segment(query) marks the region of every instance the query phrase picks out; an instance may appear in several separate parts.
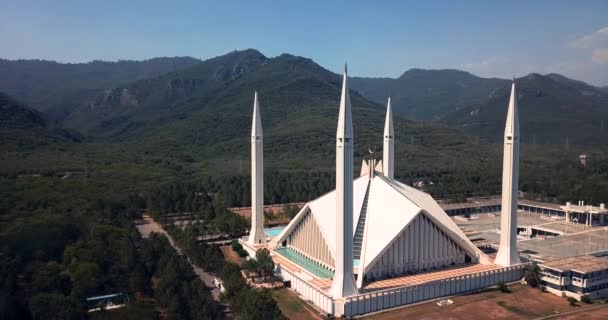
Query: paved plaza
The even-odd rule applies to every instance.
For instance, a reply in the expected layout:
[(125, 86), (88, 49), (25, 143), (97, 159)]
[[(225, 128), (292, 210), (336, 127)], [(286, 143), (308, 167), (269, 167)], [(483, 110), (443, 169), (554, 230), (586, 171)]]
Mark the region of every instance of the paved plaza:
[[(587, 226), (571, 222), (567, 222), (551, 216), (519, 211), (518, 216), (518, 229), (529, 228), (541, 233), (529, 239), (525, 236), (518, 236), (518, 250), (526, 255), (530, 254), (538, 256), (563, 257), (568, 257), (602, 251), (608, 251), (608, 228), (604, 226)], [(500, 213), (494, 213), (473, 215), (471, 220), (465, 221), (455, 217), (452, 218), (456, 223), (469, 237), (472, 241), (478, 245), (482, 244), (488, 247), (498, 248), (500, 236)]]

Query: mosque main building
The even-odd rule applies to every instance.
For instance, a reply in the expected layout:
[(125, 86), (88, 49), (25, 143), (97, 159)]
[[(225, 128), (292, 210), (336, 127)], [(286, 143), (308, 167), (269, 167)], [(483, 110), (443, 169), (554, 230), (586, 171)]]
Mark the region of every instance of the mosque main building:
[(505, 130), (503, 170), (503, 186), (500, 247), (494, 260), (475, 246), (430, 195), (394, 179), (394, 133), (390, 97), (388, 102), (383, 139), (383, 158), (363, 160), (359, 177), (353, 177), (353, 131), (347, 71), (345, 67), (340, 103), (336, 139), (336, 189), (305, 204), (278, 236), (268, 239), (263, 231), (263, 181), (262, 130), (257, 92), (254, 101), (254, 112), (251, 139), (252, 163), (252, 225), (249, 237), (240, 241), (251, 255), (259, 248), (268, 248), (277, 266), (276, 273), (289, 283), (293, 289), (328, 315), (349, 317), (392, 308), (431, 299), (471, 292), (495, 285), (500, 281), (509, 282), (521, 279), (523, 272), (516, 246), (517, 190), (519, 170), (519, 131), (515, 83), (513, 82)]

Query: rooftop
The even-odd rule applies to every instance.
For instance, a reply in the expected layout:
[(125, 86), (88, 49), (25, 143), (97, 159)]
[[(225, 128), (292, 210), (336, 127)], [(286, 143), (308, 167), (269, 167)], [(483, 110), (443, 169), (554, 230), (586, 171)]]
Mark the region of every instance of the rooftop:
[(566, 205), (564, 206), (560, 206), (562, 210), (566, 211), (582, 213), (590, 212), (593, 213), (608, 213), (608, 209), (600, 207), (589, 205), (580, 206), (578, 205)]
[[(461, 203), (445, 203), (441, 204), (442, 210), (449, 210), (480, 207), (501, 205), (501, 201), (502, 201), (500, 197), (493, 197), (489, 198), (484, 198), (470, 199), (470, 201)], [(518, 202), (519, 205), (523, 205), (534, 206), (540, 208), (559, 211), (563, 211), (560, 204), (550, 203), (535, 201), (531, 200), (519, 199)]]
[(608, 256), (603, 256), (599, 257), (592, 255), (582, 255), (580, 256), (550, 260), (544, 263), (540, 264), (543, 267), (547, 267), (555, 270), (562, 271), (566, 271), (570, 270), (582, 273), (589, 273), (597, 271), (604, 270), (608, 269)]

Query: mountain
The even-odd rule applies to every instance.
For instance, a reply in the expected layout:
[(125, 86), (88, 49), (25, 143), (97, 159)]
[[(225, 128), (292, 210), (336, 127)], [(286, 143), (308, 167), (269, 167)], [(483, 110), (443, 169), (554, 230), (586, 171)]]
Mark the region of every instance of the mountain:
[[(333, 168), (335, 130), (341, 86), (341, 76), (328, 71), (309, 59), (286, 54), (271, 59), (252, 49), (227, 54), (179, 71), (99, 91), (94, 99), (82, 105), (63, 122), (90, 135), (101, 137), (106, 141), (118, 142), (133, 154), (163, 155), (179, 159), (198, 159), (204, 161), (206, 167), (197, 170), (225, 171), (233, 174), (242, 170), (242, 161), (248, 159), (248, 138), (250, 130), (253, 94), (256, 89), (259, 93), (267, 162), (272, 164), (272, 168), (303, 168), (325, 170)], [(473, 157), (486, 157), (487, 149), (476, 147), (473, 139), (442, 124), (421, 124), (396, 117), (395, 124), (397, 138), (396, 155), (413, 162), (401, 172), (437, 172), (452, 166), (454, 158), (462, 158), (467, 154)], [(351, 91), (356, 144), (355, 154), (358, 160), (369, 156), (368, 149), (381, 146), (385, 107), (369, 101), (355, 91)], [(437, 153), (436, 148), (442, 148), (441, 154)]]
[(568, 87), (574, 88), (579, 91), (580, 91), (581, 95), (586, 96), (600, 96), (606, 92), (600, 88), (590, 85), (584, 82), (566, 77), (560, 74), (554, 73), (550, 73), (545, 75), (546, 77), (550, 78), (555, 81)]
[(256, 67), (265, 63), (268, 59), (254, 49), (234, 52), (199, 63), (191, 67), (159, 76), (129, 83), (122, 86), (116, 86), (98, 90), (88, 99), (84, 100), (78, 105), (73, 108), (71, 112), (63, 121), (65, 125), (89, 134), (104, 136), (115, 135), (134, 130), (141, 126), (162, 124), (177, 118), (184, 118), (193, 110), (199, 108), (213, 98), (215, 93), (224, 86), (249, 72)]
[[(430, 70), (410, 69), (397, 79), (383, 78), (353, 78), (352, 87), (368, 98), (378, 103), (386, 104), (386, 98), (390, 95), (395, 112), (415, 120), (437, 120), (475, 135), (494, 141), (501, 141), (510, 87), (510, 80), (480, 78), (466, 72), (455, 70)], [(603, 89), (554, 73), (545, 75), (533, 74), (518, 80), (521, 87), (520, 94), (522, 133), (524, 141), (543, 143), (564, 143), (595, 144), (608, 142), (608, 93)]]
[(39, 112), (29, 108), (18, 102), (6, 94), (0, 92), (0, 145), (3, 151), (10, 151), (28, 149), (59, 143), (78, 142), (82, 141), (83, 137), (74, 131), (65, 129), (55, 123)]
[(400, 114), (410, 119), (419, 120), (437, 120), (449, 113), (461, 108), (484, 101), (497, 89), (507, 84), (507, 80), (491, 78), (480, 78), (467, 72), (451, 69), (439, 70), (410, 69), (398, 78), (352, 78), (352, 88), (361, 93), (364, 97), (381, 104), (386, 104), (387, 97), (391, 96), (392, 105), (395, 113)]
[[(605, 144), (608, 139), (608, 95), (597, 88), (556, 74), (542, 75), (533, 73), (525, 77), (517, 79), (520, 127), (522, 136), (522, 141), (530, 143), (553, 143), (588, 144)], [(497, 91), (487, 100), (456, 111), (449, 114), (443, 119), (447, 124), (461, 128), (470, 133), (488, 138), (495, 141), (501, 140), (510, 92), (510, 85), (505, 85)]]
[(69, 114), (74, 105), (80, 103), (98, 90), (142, 79), (153, 77), (192, 66), (201, 61), (190, 57), (174, 57), (172, 58), (157, 58), (140, 61), (123, 60), (116, 62), (94, 61), (87, 63), (60, 63), (52, 61), (38, 60), (10, 60), (0, 59), (0, 91), (5, 92), (33, 108), (47, 113), (59, 120)]

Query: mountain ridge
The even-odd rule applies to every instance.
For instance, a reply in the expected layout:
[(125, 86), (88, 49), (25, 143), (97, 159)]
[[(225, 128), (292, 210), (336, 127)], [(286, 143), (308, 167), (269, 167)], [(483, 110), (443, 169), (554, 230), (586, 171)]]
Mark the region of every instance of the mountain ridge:
[[(603, 93), (599, 89), (571, 79), (559, 77), (555, 75), (542, 75), (535, 72), (515, 80), (518, 90), (519, 117), (522, 134), (522, 142), (533, 143), (573, 143), (585, 145), (592, 144), (601, 144), (608, 140), (608, 95)], [(499, 89), (487, 100), (449, 113), (442, 120), (448, 125), (460, 128), (469, 133), (487, 138), (492, 141), (501, 141), (502, 133), (511, 86), (507, 85)]]
[[(289, 90), (287, 100), (308, 99), (312, 104), (314, 99), (294, 97), (292, 92), (300, 92), (300, 88), (286, 87), (292, 81), (300, 81), (303, 88), (309, 88), (301, 95), (311, 95), (315, 86), (339, 86), (339, 75), (324, 68), (311, 59), (286, 53), (269, 58), (254, 48), (231, 52), (205, 60), (187, 60), (183, 66), (163, 73), (145, 77), (135, 71), (135, 76), (144, 78), (131, 81), (112, 81), (104, 78), (105, 83), (81, 84), (84, 88), (67, 91), (49, 89), (51, 93), (43, 95), (40, 101), (49, 102), (41, 109), (66, 126), (90, 135), (106, 137), (134, 135), (148, 127), (160, 126), (188, 117), (204, 108), (234, 103), (233, 95), (243, 95), (235, 86), (263, 91), (270, 88)], [(510, 80), (495, 78), (482, 78), (465, 71), (454, 69), (430, 69), (411, 68), (396, 78), (372, 78), (350, 77), (350, 88), (372, 103), (363, 103), (378, 108), (385, 105), (387, 97), (391, 96), (394, 113), (413, 120), (438, 121), (463, 130), (471, 134), (494, 140), (500, 131), (499, 119), (474, 119), (463, 114), (482, 108), (486, 112), (496, 112), (496, 116), (502, 115), (502, 108), (484, 108), (509, 86)], [(591, 121), (599, 122), (600, 128), (604, 120), (602, 106), (606, 94), (605, 90), (555, 73), (544, 75), (534, 73), (526, 76), (533, 80), (527, 90), (551, 92), (553, 104), (559, 105), (564, 98), (568, 106), (559, 110), (563, 118), (572, 117), (586, 126)], [(556, 117), (551, 114), (534, 113), (529, 120), (540, 124), (531, 130), (547, 131), (548, 122), (544, 120)], [(565, 137), (558, 136), (554, 139), (542, 132), (532, 134), (545, 143), (561, 143)], [(488, 128), (477, 130), (479, 123), (489, 123), (495, 123)], [(562, 121), (566, 126), (577, 127), (581, 124), (568, 123)], [(109, 62), (94, 61), (92, 65), (104, 65)], [(555, 113), (554, 109), (543, 107), (544, 112)], [(575, 141), (578, 134), (575, 130), (570, 130)], [(269, 74), (255, 73), (259, 70), (268, 70)], [(238, 79), (248, 79), (252, 84), (244, 83)], [(286, 70), (280, 70), (274, 66), (283, 66)], [(0, 74), (0, 91), (3, 83)], [(170, 57), (161, 61), (172, 61)], [(590, 114), (580, 115), (581, 111)]]
[(0, 144), (3, 150), (12, 151), (26, 149), (34, 149), (40, 147), (60, 143), (68, 143), (81, 142), (85, 140), (83, 136), (77, 132), (62, 127), (38, 111), (29, 108), (3, 92), (0, 92)]
[(5, 92), (33, 108), (46, 113), (60, 121), (73, 106), (96, 90), (103, 89), (137, 80), (156, 76), (198, 64), (200, 60), (189, 57), (160, 57), (140, 61), (124, 60), (114, 62), (98, 61), (66, 64), (53, 61), (32, 59), (26, 60), (14, 60), (0, 59), (0, 91)]

